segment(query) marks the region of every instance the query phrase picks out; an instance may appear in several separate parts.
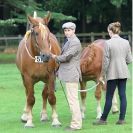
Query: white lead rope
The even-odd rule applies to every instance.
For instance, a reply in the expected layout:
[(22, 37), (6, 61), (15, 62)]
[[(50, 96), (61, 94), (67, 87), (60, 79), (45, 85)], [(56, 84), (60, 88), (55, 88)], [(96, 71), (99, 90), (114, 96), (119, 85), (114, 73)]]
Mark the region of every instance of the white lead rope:
[(101, 81), (102, 85), (103, 84), (104, 84), (106, 83), (102, 80), (100, 80), (100, 82), (97, 83), (97, 84), (88, 89), (82, 90), (77, 90), (80, 92), (86, 92), (91, 90), (99, 85)]
[(34, 56), (33, 58), (29, 51), (26, 44), (26, 39), (25, 42), (25, 47), (27, 52), (31, 59), (35, 60)]
[(98, 86), (100, 82), (97, 83), (97, 84), (88, 89), (82, 90), (77, 90), (80, 92), (85, 92), (89, 91)]

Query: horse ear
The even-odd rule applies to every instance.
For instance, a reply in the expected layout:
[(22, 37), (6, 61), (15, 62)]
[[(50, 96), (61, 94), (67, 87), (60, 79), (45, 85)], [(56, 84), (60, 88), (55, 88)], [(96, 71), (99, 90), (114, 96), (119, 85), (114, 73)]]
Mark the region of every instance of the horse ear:
[(49, 22), (51, 17), (51, 12), (49, 10), (47, 16), (43, 18), (45, 24), (48, 25)]
[(29, 23), (33, 25), (37, 25), (38, 23), (34, 18), (28, 15), (28, 17), (27, 17), (29, 21)]

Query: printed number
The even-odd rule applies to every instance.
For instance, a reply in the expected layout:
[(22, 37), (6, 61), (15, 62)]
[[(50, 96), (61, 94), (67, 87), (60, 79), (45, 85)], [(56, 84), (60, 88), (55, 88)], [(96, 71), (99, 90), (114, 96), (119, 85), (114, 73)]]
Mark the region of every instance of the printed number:
[(38, 63), (43, 63), (42, 59), (41, 61), (41, 56), (35, 56), (35, 62)]

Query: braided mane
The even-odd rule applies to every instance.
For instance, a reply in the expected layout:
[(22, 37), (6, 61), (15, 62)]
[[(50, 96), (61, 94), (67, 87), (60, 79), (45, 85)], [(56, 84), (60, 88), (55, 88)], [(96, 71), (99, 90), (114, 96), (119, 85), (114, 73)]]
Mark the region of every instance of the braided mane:
[(86, 72), (86, 68), (89, 67), (89, 66), (92, 62), (95, 56), (95, 47), (93, 43), (91, 44), (84, 48), (86, 49), (82, 50), (84, 51), (83, 54), (82, 56), (81, 54), (82, 61), (81, 59), (80, 65), (81, 63), (81, 69), (84, 74)]

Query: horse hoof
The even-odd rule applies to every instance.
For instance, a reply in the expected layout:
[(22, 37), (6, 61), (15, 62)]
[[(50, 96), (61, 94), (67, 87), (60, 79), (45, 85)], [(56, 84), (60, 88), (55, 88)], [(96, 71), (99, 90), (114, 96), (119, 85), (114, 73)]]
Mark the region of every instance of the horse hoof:
[(21, 121), (24, 123), (26, 123), (28, 119), (28, 116), (25, 112), (21, 117)]
[(48, 117), (46, 113), (41, 113), (40, 121), (44, 122), (48, 122), (49, 121)]
[(86, 119), (85, 118), (85, 115), (82, 114), (82, 120)]
[(34, 124), (30, 124), (26, 123), (24, 127), (27, 128), (34, 128)]
[(21, 119), (21, 122), (26, 123), (28, 121)]
[(51, 120), (47, 119), (41, 119), (41, 122), (49, 122)]
[(100, 120), (101, 116), (97, 116), (96, 119), (96, 120)]
[(112, 111), (112, 114), (116, 114), (120, 112), (118, 111)]
[(57, 128), (61, 127), (63, 125), (52, 125), (52, 127)]
[(100, 120), (101, 119), (97, 117), (96, 120)]
[(96, 118), (96, 120), (99, 120), (100, 119), (102, 115), (100, 113)]

